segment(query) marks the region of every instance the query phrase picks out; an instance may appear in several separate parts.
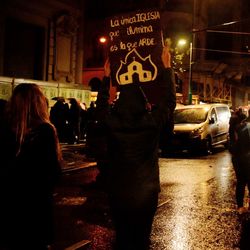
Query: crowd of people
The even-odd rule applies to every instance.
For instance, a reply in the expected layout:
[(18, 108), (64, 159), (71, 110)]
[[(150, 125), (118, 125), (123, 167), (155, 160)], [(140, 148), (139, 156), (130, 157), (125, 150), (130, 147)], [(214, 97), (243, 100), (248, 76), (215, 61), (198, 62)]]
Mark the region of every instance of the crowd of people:
[(50, 110), (50, 119), (56, 128), (60, 142), (65, 143), (74, 144), (78, 144), (81, 140), (85, 140), (87, 135), (87, 131), (89, 127), (94, 118), (95, 104), (93, 101), (90, 104), (89, 108), (87, 108), (85, 103), (81, 103), (74, 98), (70, 98), (66, 101), (64, 97), (58, 97), (55, 103)]
[[(150, 103), (136, 76), (132, 83), (120, 86), (119, 98), (114, 102), (110, 101), (110, 63), (108, 58), (104, 66), (105, 76), (98, 92), (96, 103), (92, 102), (89, 108), (84, 107), (74, 98), (69, 98), (69, 103), (63, 98), (59, 98), (49, 112), (48, 101), (37, 84), (22, 83), (16, 86), (9, 101), (1, 101), (0, 126), (0, 147), (1, 169), (0, 195), (2, 200), (0, 219), (0, 249), (9, 250), (23, 249), (47, 250), (53, 242), (53, 194), (55, 185), (60, 181), (62, 156), (59, 142), (76, 143), (85, 138), (89, 149), (88, 153), (96, 159), (100, 173), (103, 186), (108, 195), (111, 212), (116, 234), (115, 250), (148, 250), (150, 246), (150, 237), (152, 226), (158, 203), (158, 195), (160, 191), (160, 183), (158, 159), (159, 155), (160, 134), (164, 128), (168, 128), (170, 136), (173, 129), (173, 114), (176, 104), (175, 81), (174, 72), (171, 66), (171, 57), (168, 47), (164, 47), (161, 54), (162, 68), (159, 72), (158, 81), (161, 94), (157, 103)], [(230, 150), (237, 181), (236, 188), (236, 202), (240, 214), (246, 210), (244, 206), (245, 186), (250, 192), (250, 119), (239, 109), (231, 115), (229, 132), (230, 138)]]
[[(149, 104), (144, 92), (137, 80), (128, 85), (121, 86), (119, 98), (112, 106), (109, 101), (110, 74), (111, 70), (108, 59), (104, 65), (105, 76), (97, 97), (96, 106), (93, 102), (88, 110), (83, 111), (76, 99), (72, 98), (68, 105), (63, 98), (59, 98), (49, 112), (48, 101), (39, 86), (35, 84), (23, 83), (16, 86), (10, 99), (2, 105), (0, 129), (0, 147), (1, 169), (0, 195), (2, 200), (0, 219), (0, 248), (5, 250), (30, 249), (43, 250), (48, 249), (53, 242), (53, 194), (56, 183), (60, 180), (62, 155), (59, 142), (78, 143), (82, 133), (86, 133), (91, 138), (86, 141), (92, 141), (94, 133), (99, 132), (97, 143), (101, 141), (100, 153), (98, 157), (98, 162), (105, 162), (107, 171), (104, 176), (116, 232), (116, 243), (114, 248), (118, 250), (148, 249), (150, 244), (150, 236), (154, 215), (156, 211), (160, 189), (158, 158), (159, 135), (167, 120), (170, 103), (175, 105), (175, 86), (173, 70), (170, 66), (171, 59), (168, 48), (163, 48), (162, 57), (162, 70), (159, 76), (159, 87), (162, 91), (158, 103), (153, 106)], [(83, 116), (88, 121), (83, 124)], [(93, 155), (97, 157), (97, 149)]]

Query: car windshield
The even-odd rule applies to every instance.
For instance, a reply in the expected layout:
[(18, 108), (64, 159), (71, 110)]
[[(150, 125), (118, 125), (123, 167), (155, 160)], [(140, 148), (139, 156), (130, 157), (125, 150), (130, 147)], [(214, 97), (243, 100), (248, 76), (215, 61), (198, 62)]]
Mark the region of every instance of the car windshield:
[(185, 108), (183, 109), (176, 109), (174, 113), (174, 122), (175, 124), (186, 123), (201, 123), (205, 121), (208, 113), (208, 110), (204, 108), (191, 108), (185, 109)]

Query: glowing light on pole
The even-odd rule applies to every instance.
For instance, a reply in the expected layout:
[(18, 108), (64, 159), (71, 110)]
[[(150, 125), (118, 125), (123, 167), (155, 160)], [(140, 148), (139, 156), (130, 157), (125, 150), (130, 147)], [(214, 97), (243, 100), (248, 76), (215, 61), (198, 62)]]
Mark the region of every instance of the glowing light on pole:
[(178, 40), (178, 41), (177, 45), (181, 47), (185, 46), (187, 43), (186, 39), (182, 39)]
[(99, 43), (101, 46), (102, 54), (103, 64), (107, 56), (106, 53), (107, 39), (105, 36), (101, 36), (100, 38), (99, 36)]
[(192, 82), (192, 68), (193, 52), (193, 45), (191, 41), (190, 46), (190, 55), (189, 60), (190, 58), (189, 63), (189, 77), (188, 92), (188, 104), (192, 104), (192, 84), (191, 86)]
[[(189, 55), (189, 70), (188, 87), (188, 104), (192, 104), (192, 72), (193, 56), (193, 44), (194, 43), (190, 42)], [(187, 40), (185, 39), (180, 39), (179, 41), (178, 39), (177, 45), (180, 47), (185, 47), (183, 46), (187, 45)]]
[(104, 38), (103, 36), (99, 38), (99, 42), (102, 44), (105, 44), (107, 40), (105, 36)]

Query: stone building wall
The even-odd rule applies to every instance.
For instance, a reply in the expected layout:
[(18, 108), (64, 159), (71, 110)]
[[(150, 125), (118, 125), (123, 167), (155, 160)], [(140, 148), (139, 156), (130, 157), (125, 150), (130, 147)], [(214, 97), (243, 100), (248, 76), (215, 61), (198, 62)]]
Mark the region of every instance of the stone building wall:
[[(42, 71), (39, 75), (39, 79), (33, 78), (37, 80), (51, 81), (74, 84), (81, 84), (83, 59), (83, 15), (84, 1), (70, 0), (57, 0), (53, 1), (45, 0), (36, 1), (22, 0), (9, 0), (0, 2), (0, 34), (2, 38), (0, 44), (0, 76), (15, 77), (15, 72), (19, 71), (18, 76), (21, 74), (21, 65), (18, 70), (18, 65), (14, 63), (13, 72), (8, 69), (11, 59), (6, 58), (6, 54), (12, 52), (5, 50), (8, 46), (7, 33), (8, 25), (7, 27), (8, 20), (14, 20), (21, 25), (32, 25), (33, 33), (37, 33), (36, 28), (41, 30), (44, 40), (38, 42), (42, 43), (42, 50), (36, 51), (40, 56), (41, 66), (37, 69)], [(38, 39), (35, 37), (20, 37), (20, 41), (25, 40)], [(23, 63), (29, 59), (32, 63), (32, 58), (27, 58), (23, 57)], [(13, 62), (15, 55), (11, 55), (12, 61)], [(19, 47), (17, 42), (13, 46)], [(16, 55), (17, 60), (20, 55)], [(32, 68), (26, 68), (27, 71)]]

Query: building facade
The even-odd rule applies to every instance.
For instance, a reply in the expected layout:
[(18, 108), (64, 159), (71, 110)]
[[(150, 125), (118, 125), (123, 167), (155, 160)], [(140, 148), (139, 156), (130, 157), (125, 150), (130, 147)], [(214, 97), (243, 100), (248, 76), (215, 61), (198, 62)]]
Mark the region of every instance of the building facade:
[(180, 79), (178, 88), (180, 99), (183, 103), (188, 103), (190, 89), (193, 96), (203, 102), (225, 102), (235, 107), (249, 104), (250, 94), (249, 22), (247, 18), (250, 8), (247, 0), (218, 2), (209, 0), (123, 0), (119, 1), (113, 0), (93, 0), (89, 1), (79, 0), (42, 0), (38, 1), (20, 0), (2, 0), (0, 6), (0, 66), (0, 99), (9, 96), (14, 85), (24, 81), (35, 81), (43, 86), (49, 99), (55, 95), (69, 97), (75, 97), (88, 104), (91, 99), (91, 80), (96, 77), (102, 78), (104, 61), (107, 54), (107, 45), (99, 43), (99, 37), (105, 33), (105, 18), (118, 14), (145, 8), (156, 8), (161, 10), (162, 27), (164, 37), (173, 40), (174, 48), (178, 38), (185, 37), (192, 43), (192, 59), (190, 63), (190, 50), (187, 54), (187, 60), (183, 64), (184, 71), (178, 74)]
[(90, 98), (90, 89), (82, 84), (83, 52), (83, 27), (84, 1), (72, 0), (42, 0), (38, 1), (20, 0), (9, 0), (7, 1), (1, 1), (0, 6), (0, 43), (0, 69), (1, 83), (0, 97), (6, 99), (13, 86), (22, 82), (35, 82), (42, 86), (46, 94), (49, 99), (61, 95), (67, 98), (75, 97), (80, 101), (88, 103)]

